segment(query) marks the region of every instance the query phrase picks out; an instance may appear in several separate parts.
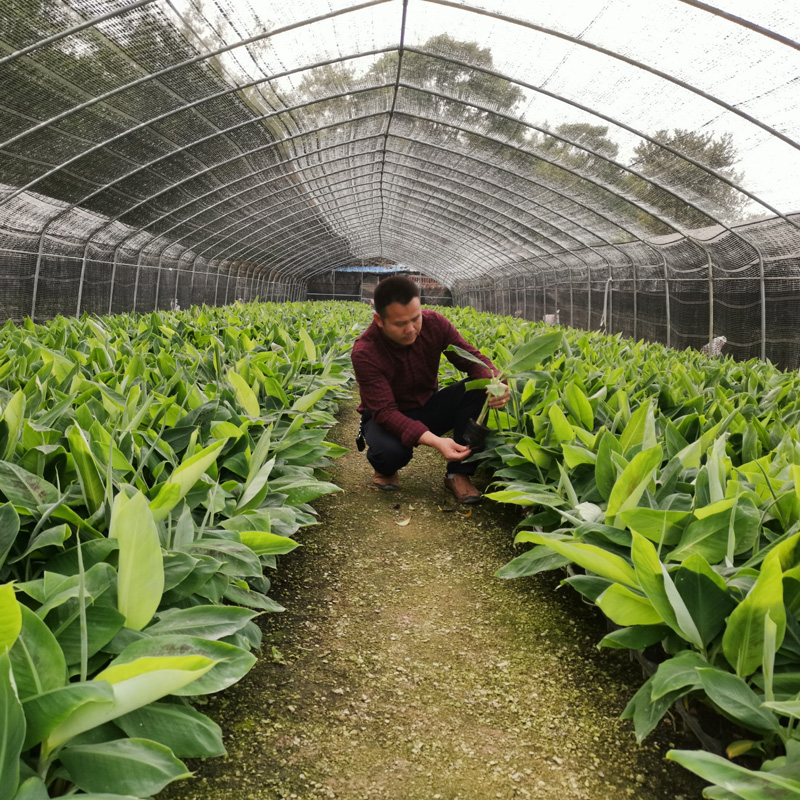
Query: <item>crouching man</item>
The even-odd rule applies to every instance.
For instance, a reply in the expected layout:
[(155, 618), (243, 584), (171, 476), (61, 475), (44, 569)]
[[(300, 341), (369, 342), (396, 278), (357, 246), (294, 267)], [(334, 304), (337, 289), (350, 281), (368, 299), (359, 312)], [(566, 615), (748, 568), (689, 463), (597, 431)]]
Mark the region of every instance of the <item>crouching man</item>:
[[(441, 354), (472, 379), (488, 378), (498, 373), (490, 361), (465, 340), (445, 317), (433, 310), (422, 310), (417, 285), (405, 276), (395, 276), (382, 280), (375, 289), (373, 322), (353, 345), (352, 360), (361, 398), (359, 409), (362, 419), (360, 434), (368, 447), (367, 458), (374, 470), (374, 482), (380, 489), (391, 490), (399, 487), (398, 471), (410, 462), (415, 446), (424, 445), (437, 449), (447, 461), (444, 485), (460, 503), (476, 503), (482, 495), (470, 480), (476, 465), (465, 461), (472, 451), (464, 442), (463, 434), (468, 420), (478, 418), (486, 396), (482, 390), (465, 390), (467, 379), (438, 390), (438, 372)], [(482, 359), (486, 366), (482, 367), (446, 350), (452, 343)], [(490, 408), (503, 408), (511, 394), (507, 390), (504, 396), (489, 399)], [(453, 430), (452, 439), (442, 435)]]

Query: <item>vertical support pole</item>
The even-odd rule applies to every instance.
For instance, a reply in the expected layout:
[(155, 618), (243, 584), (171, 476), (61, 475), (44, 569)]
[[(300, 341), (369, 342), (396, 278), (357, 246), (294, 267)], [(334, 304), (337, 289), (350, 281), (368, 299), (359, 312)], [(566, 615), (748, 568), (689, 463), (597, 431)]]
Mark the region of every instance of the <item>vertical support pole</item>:
[(709, 308), (709, 352), (713, 352), (712, 347), (714, 336), (714, 292), (713, 265), (710, 252), (706, 249), (708, 273), (708, 286)]
[(136, 313), (136, 308), (138, 296), (138, 292), (140, 277), (141, 266), (144, 250), (144, 243), (139, 251), (137, 259), (137, 265), (135, 277), (132, 309), (132, 313)]
[(78, 292), (75, 316), (80, 318), (82, 302), (82, 296), (88, 257), (88, 251), (90, 242), (87, 238), (87, 242), (85, 243), (82, 261), (81, 272), (79, 281)]
[(114, 251), (112, 265), (112, 269), (109, 293), (108, 314), (111, 315), (116, 277), (119, 250), (122, 244), (122, 241), (115, 247)]
[(666, 321), (667, 326), (666, 345), (667, 347), (671, 347), (671, 314), (670, 301), (669, 280), (668, 267), (665, 255), (662, 250), (661, 255), (663, 263), (665, 291), (665, 299)]
[[(192, 271), (190, 284), (189, 303), (190, 308), (194, 303), (194, 288), (197, 262), (200, 257), (199, 253), (197, 253), (194, 258), (192, 262)], [(176, 296), (177, 298), (177, 291)]]
[(527, 306), (527, 277), (523, 275), (523, 318), (527, 320), (528, 319)]
[(217, 273), (215, 285), (214, 300), (214, 306), (216, 307), (218, 304), (218, 297), (219, 279), (221, 271), (221, 264), (217, 264)]
[(336, 269), (331, 270), (332, 278), (332, 299), (336, 301)]
[[(228, 305), (228, 296), (230, 284), (232, 269), (232, 265), (229, 269), (226, 284), (225, 291), (225, 295), (223, 305)], [(237, 269), (237, 280), (238, 278), (238, 267)]]
[(592, 312), (592, 272), (591, 265), (587, 265), (587, 324), (586, 326), (587, 330), (592, 330), (592, 324), (591, 320)]
[(49, 221), (44, 227), (40, 235), (39, 245), (35, 270), (30, 317), (32, 322), (35, 322), (35, 316), (38, 291), (38, 286), (43, 255), (44, 243)]
[(158, 306), (160, 287), (161, 277), (163, 266), (163, 255), (167, 247), (165, 246), (159, 254), (157, 265), (157, 276), (153, 311), (158, 311)]
[(570, 321), (569, 323), (570, 327), (573, 327), (574, 308), (573, 285), (573, 280), (572, 267), (568, 265), (569, 287), (569, 302), (570, 306), (569, 317)]
[(176, 277), (172, 300), (170, 302), (170, 310), (173, 310), (177, 302), (178, 288), (179, 290), (180, 272), (181, 272), (180, 267), (181, 260), (180, 256), (176, 264)]
[(637, 264), (631, 260), (633, 280), (633, 337), (634, 341), (638, 341), (638, 337), (637, 333), (638, 329), (638, 273)]
[(760, 297), (761, 301), (761, 350), (760, 357), (762, 361), (766, 361), (766, 336), (767, 314), (764, 261), (762, 251), (757, 247), (759, 263)]

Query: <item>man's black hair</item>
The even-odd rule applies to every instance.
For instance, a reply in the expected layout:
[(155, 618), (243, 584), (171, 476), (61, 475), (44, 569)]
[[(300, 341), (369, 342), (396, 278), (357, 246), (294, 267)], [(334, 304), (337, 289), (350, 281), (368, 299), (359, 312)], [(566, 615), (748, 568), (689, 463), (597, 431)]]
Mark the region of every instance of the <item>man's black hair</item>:
[(415, 282), (406, 276), (396, 275), (384, 279), (378, 283), (374, 293), (374, 311), (384, 318), (387, 306), (396, 302), (402, 305), (406, 305), (421, 294)]

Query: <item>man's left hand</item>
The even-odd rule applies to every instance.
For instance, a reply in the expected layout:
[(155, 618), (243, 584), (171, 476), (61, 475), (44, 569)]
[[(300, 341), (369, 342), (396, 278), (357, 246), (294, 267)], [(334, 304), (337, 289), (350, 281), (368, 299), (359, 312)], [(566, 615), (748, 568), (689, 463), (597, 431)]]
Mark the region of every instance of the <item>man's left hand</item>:
[(507, 385), (506, 388), (505, 393), (500, 397), (490, 395), (488, 403), (489, 408), (498, 409), (503, 409), (510, 399), (510, 389)]

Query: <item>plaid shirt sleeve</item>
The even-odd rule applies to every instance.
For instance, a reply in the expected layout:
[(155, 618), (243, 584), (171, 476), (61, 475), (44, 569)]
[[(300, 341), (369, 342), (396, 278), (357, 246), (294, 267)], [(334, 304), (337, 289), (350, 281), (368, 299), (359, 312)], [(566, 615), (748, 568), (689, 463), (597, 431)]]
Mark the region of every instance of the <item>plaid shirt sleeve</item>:
[(361, 405), (371, 410), (375, 421), (378, 425), (399, 437), (403, 445), (410, 447), (417, 446), (420, 437), (429, 429), (423, 423), (409, 418), (398, 409), (393, 390), (375, 359), (361, 349), (354, 349), (352, 353), (352, 362), (361, 397)]

